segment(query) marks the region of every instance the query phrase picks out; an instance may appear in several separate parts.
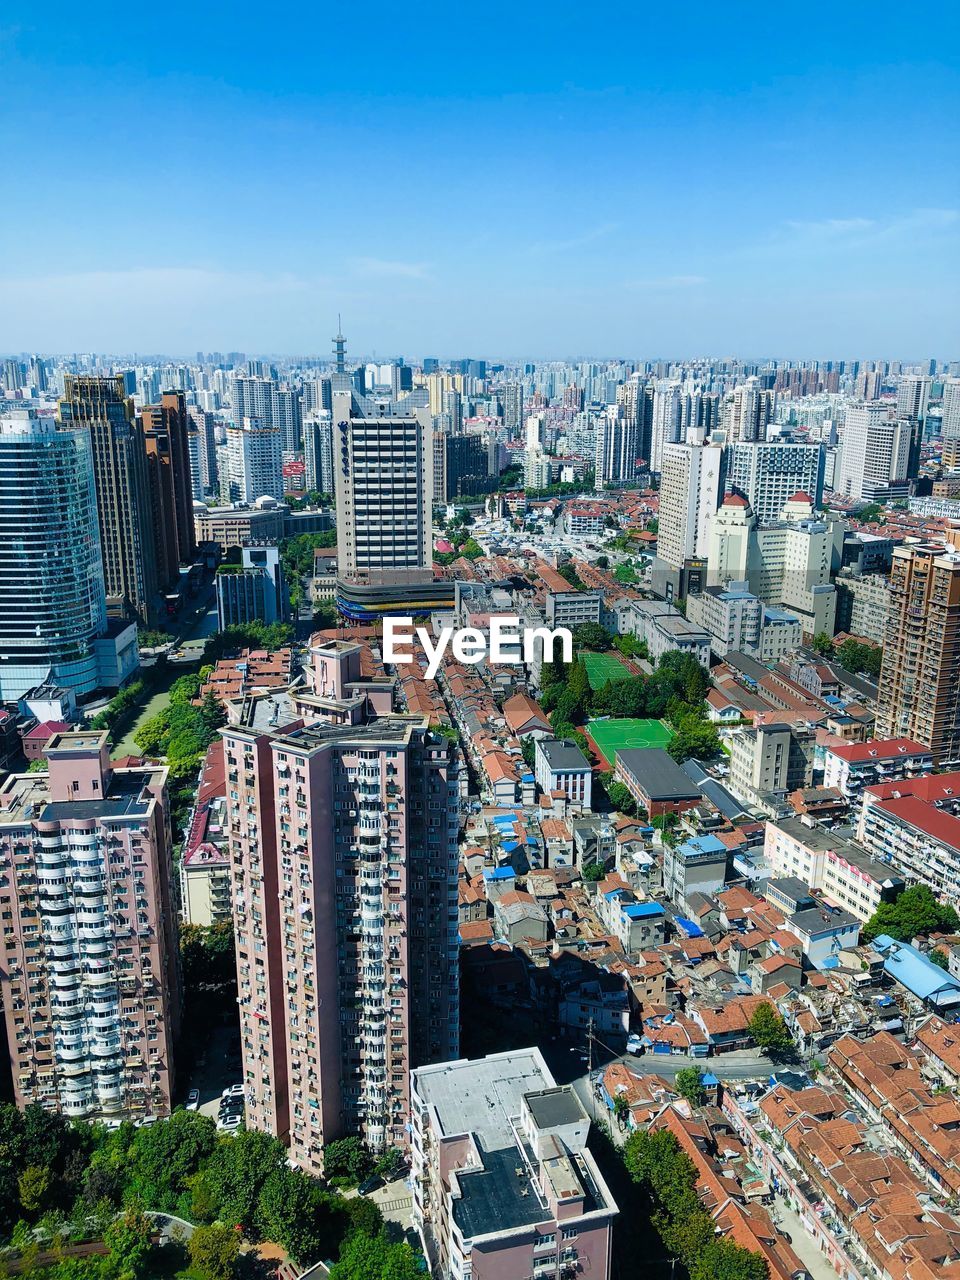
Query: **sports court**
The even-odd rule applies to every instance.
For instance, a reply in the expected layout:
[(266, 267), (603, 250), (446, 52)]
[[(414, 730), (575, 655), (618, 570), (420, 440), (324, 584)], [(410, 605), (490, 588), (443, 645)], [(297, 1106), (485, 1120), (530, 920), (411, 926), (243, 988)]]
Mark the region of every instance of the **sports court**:
[(590, 720), (585, 728), (611, 769), (615, 766), (616, 752), (621, 749), (642, 748), (665, 748), (674, 736), (673, 731), (659, 719), (620, 719)]
[(618, 656), (608, 653), (600, 653), (588, 651), (579, 651), (578, 656), (583, 662), (586, 669), (591, 689), (596, 690), (602, 689), (610, 680), (615, 681), (627, 678), (632, 674)]

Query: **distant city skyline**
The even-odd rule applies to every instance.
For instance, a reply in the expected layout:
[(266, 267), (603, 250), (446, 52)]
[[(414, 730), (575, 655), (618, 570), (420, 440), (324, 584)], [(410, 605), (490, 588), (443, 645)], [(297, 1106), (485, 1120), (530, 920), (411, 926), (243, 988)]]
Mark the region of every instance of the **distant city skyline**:
[(384, 6), (302, 16), (275, 30), (242, 7), (228, 15), (173, 3), (162, 12), (136, 11), (102, 0), (82, 23), (60, 2), (37, 13), (13, 3), (0, 26), (7, 196), (0, 211), (0, 351), (326, 351), (332, 317), (341, 310), (353, 351), (472, 352), (492, 358), (707, 351), (749, 358), (773, 351), (809, 357), (951, 358), (960, 338), (960, 206), (956, 16), (948, 5), (928, 2), (912, 12), (910, 41), (895, 39), (903, 12), (893, 6), (739, 6), (735, 16), (701, 4), (684, 9), (682, 27), (626, 9), (487, 7), (482, 16), (421, 5), (401, 22)]

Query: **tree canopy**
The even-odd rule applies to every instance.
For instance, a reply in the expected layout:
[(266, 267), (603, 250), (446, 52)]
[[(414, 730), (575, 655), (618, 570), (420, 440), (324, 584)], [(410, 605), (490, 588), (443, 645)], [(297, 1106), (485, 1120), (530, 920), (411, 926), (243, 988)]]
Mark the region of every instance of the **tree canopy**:
[(924, 937), (934, 932), (952, 932), (956, 930), (960, 919), (952, 906), (940, 903), (927, 885), (918, 884), (904, 890), (893, 903), (881, 903), (862, 929), (862, 939), (868, 942), (883, 933), (896, 940), (909, 942), (915, 937)]

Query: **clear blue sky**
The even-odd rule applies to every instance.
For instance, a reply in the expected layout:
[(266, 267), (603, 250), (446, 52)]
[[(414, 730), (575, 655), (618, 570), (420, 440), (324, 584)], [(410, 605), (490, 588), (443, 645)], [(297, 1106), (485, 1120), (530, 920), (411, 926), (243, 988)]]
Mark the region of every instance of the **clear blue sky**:
[(955, 4), (811, 3), (573, 4), (313, 5), (36, 3), (9, 0), (0, 11), (2, 199), (0, 203), (0, 350), (326, 352), (339, 310), (352, 352), (502, 357), (721, 355), (957, 357), (960, 352), (960, 85)]

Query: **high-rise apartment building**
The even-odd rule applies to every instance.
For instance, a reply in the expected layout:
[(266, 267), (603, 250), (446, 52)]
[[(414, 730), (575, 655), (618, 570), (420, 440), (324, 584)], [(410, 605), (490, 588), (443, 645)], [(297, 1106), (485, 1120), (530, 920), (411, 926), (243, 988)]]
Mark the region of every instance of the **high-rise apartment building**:
[(835, 491), (858, 501), (887, 501), (907, 496), (914, 423), (891, 416), (891, 406), (882, 402), (847, 405), (840, 444), (840, 455), (835, 477)]
[(123, 374), (108, 377), (84, 377), (69, 375), (64, 377), (64, 395), (59, 404), (60, 422), (89, 432), (90, 437), (107, 602), (122, 610), (130, 609), (145, 623), (154, 620), (158, 606), (157, 576), (145, 449), (142, 431), (134, 418), (132, 402), (127, 396)]
[[(457, 883), (458, 789), (455, 748), (417, 716), (391, 716), (355, 726), (320, 723), (271, 732), (233, 725), (224, 731), (244, 1076), (248, 1100), (247, 1123), (288, 1140), (292, 1160), (305, 1169), (320, 1171), (324, 1142), (357, 1132), (375, 1149), (408, 1143), (410, 1068), (456, 1056), (459, 1030)], [(315, 661), (337, 663), (341, 655), (319, 654)]]
[(509, 435), (518, 434), (522, 425), (523, 413), (523, 386), (519, 383), (505, 383), (497, 388), (498, 399), (502, 409), (504, 426)]
[(83, 429), (58, 428), (53, 418), (24, 409), (0, 417), (0, 701), (9, 701), (50, 680), (81, 695), (91, 693), (103, 683), (95, 640), (108, 628), (90, 435)]
[(930, 748), (938, 766), (960, 762), (960, 554), (940, 544), (895, 547), (890, 578), (890, 599), (879, 688), (876, 736), (882, 738), (910, 738)]
[(665, 444), (662, 453), (657, 556), (675, 569), (680, 568), (690, 557), (705, 557), (708, 549), (710, 522), (721, 502), (724, 490), (725, 456), (723, 446), (705, 443), (702, 430), (692, 432), (692, 442)]
[(898, 382), (897, 395), (896, 416), (900, 419), (907, 419), (915, 423), (923, 421), (925, 417), (933, 379), (924, 375), (903, 375)]
[(650, 456), (650, 471), (659, 474), (662, 468), (663, 449), (666, 444), (679, 442), (681, 438), (681, 419), (683, 399), (680, 382), (671, 380), (662, 380), (657, 382), (653, 399)]
[(635, 417), (630, 416), (626, 406), (608, 406), (607, 411), (596, 421), (595, 454), (594, 462), (595, 486), (599, 491), (608, 483), (618, 484), (633, 481), (638, 474), (638, 429)]
[(319, 410), (306, 418), (303, 424), (305, 482), (307, 490), (332, 495), (335, 485), (333, 446), (333, 426), (331, 410)]
[(163, 1116), (171, 1111), (174, 1081), (173, 1049), (179, 1019), (179, 981), (165, 769), (159, 766), (116, 769), (110, 764), (108, 734), (88, 731), (57, 733), (44, 748), (49, 772), (9, 776), (0, 795), (0, 849), (6, 874), (0, 891), (6, 948), (0, 983), (16, 1103), (36, 1102), (74, 1117)]
[(766, 436), (766, 428), (773, 418), (776, 400), (774, 392), (763, 387), (758, 377), (751, 377), (735, 388), (725, 400), (721, 415), (721, 422), (728, 444), (740, 441), (763, 441)]
[(217, 491), (219, 487), (214, 413), (192, 406), (189, 410), (188, 437), (188, 450), (190, 462), (193, 497), (201, 502), (207, 495)]
[(960, 467), (960, 378), (951, 378), (944, 379), (942, 398), (942, 411), (943, 465), (948, 468)]
[(177, 583), (180, 566), (192, 564), (196, 554), (193, 513), (193, 493), (185, 396), (182, 391), (162, 393), (160, 404), (144, 406), (141, 417), (146, 453), (158, 581), (162, 587), (169, 589)]
[(235, 502), (253, 502), (262, 497), (271, 497), (281, 501), (284, 496), (282, 465), (282, 440), (280, 431), (258, 418), (244, 417), (240, 425), (231, 424), (227, 429), (227, 460), (229, 500)]
[(822, 505), (824, 453), (821, 443), (753, 442), (741, 441), (728, 446), (726, 484), (728, 491), (737, 491), (747, 498), (759, 522), (765, 523), (778, 519), (784, 505), (799, 491), (808, 494), (816, 509)]

